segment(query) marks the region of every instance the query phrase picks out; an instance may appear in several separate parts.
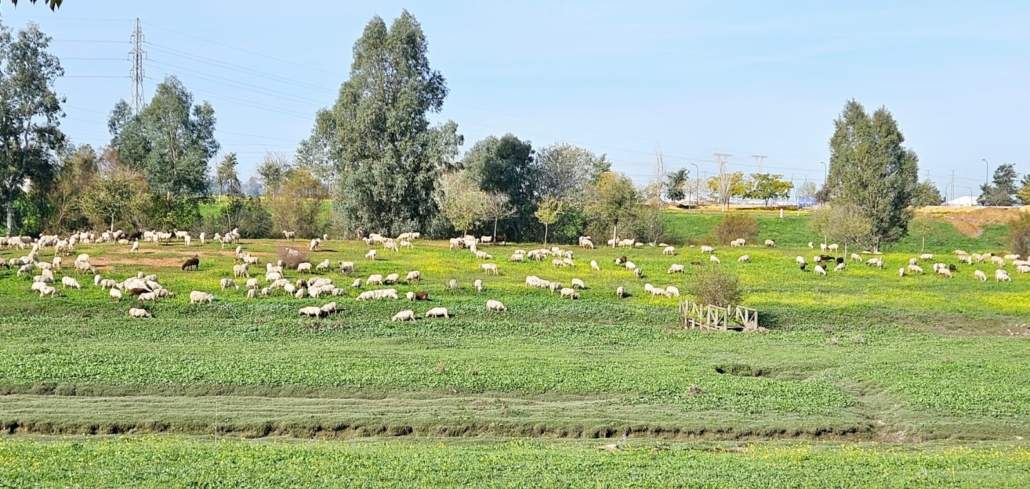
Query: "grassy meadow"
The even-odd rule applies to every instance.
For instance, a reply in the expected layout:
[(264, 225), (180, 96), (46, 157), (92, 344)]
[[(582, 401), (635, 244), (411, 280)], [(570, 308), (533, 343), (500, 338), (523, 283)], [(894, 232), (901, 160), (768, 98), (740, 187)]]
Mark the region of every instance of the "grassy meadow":
[[(922, 249), (924, 236), (910, 236), (885, 252), (883, 271), (856, 263), (824, 278), (793, 265), (795, 255), (813, 256), (805, 214), (759, 213), (760, 239), (776, 239), (778, 247), (718, 248), (722, 268), (736, 273), (767, 334), (685, 331), (675, 308), (686, 297), (693, 275), (710, 264), (694, 245), (704, 243), (718, 215), (669, 212), (669, 242), (680, 244), (676, 256), (663, 256), (660, 248), (576, 250), (576, 266), (556, 269), (550, 262), (509, 263), (510, 252), (540, 245), (482, 246), (499, 265), (500, 276), (479, 272), (480, 262), (468, 251), (448, 251), (447, 242), (416, 240), (414, 250), (379, 251), (379, 261), (361, 259), (368, 247), (360, 241), (328, 241), (308, 261), (333, 260), (332, 273), (324, 274), (346, 288), (355, 277), (421, 270), (420, 284), (394, 286), (404, 291), (428, 291), (431, 301), (355, 301), (350, 297), (296, 299), (284, 295), (247, 300), (241, 290), (218, 291), (219, 278), (231, 277), (232, 248), (144, 244), (138, 256), (122, 245), (80, 246), (106, 279), (153, 272), (176, 295), (149, 307), (153, 320), (130, 320), (130, 299), (114, 302), (84, 275), (82, 290), (60, 290), (58, 298), (41, 299), (29, 291), (31, 278), (0, 269), (0, 462), (15, 485), (201, 485), (214, 480), (244, 484), (516, 485), (529, 473), (545, 485), (1025, 485), (1030, 453), (1030, 275), (1011, 272), (1013, 282), (973, 280), (973, 267), (958, 263), (951, 250), (1004, 252), (1005, 226), (990, 226), (978, 238), (959, 234), (949, 223), (928, 222), (925, 249), (959, 268), (952, 280), (930, 274), (900, 278), (896, 270)], [(579, 301), (524, 287), (527, 274), (567, 283), (581, 277), (589, 287)], [(390, 322), (397, 310), (447, 306), (453, 318)], [(243, 240), (263, 263), (274, 259), (284, 240)], [(338, 302), (340, 313), (325, 319), (304, 319), (296, 311), (306, 305)], [(651, 298), (642, 285), (678, 286), (684, 298)], [(643, 280), (612, 262), (625, 254), (645, 271)], [(188, 305), (191, 289), (215, 293), (214, 304)], [(179, 263), (193, 254), (202, 256), (199, 272), (180, 272)], [(346, 277), (335, 269), (338, 260), (354, 260), (358, 271)], [(507, 304), (507, 313), (485, 310), (487, 298)], [(670, 263), (686, 265), (686, 274), (665, 273)], [(619, 451), (597, 449), (606, 443), (626, 444)], [(622, 285), (632, 294), (620, 300), (613, 291)], [(68, 469), (93, 459), (92, 471)], [(26, 252), (0, 249), (3, 260)], [(486, 290), (476, 294), (472, 282), (483, 279)], [(449, 278), (459, 281), (460, 289), (447, 290)], [(175, 462), (205, 460), (199, 467)]]

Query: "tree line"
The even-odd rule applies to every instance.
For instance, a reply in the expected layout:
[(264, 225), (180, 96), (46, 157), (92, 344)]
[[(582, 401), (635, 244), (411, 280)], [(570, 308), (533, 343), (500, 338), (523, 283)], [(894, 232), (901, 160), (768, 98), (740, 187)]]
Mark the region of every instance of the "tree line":
[[(372, 18), (355, 44), (350, 72), (332, 105), (316, 112), (310, 136), (300, 142), (294, 156), (267, 155), (254, 178), (242, 183), (237, 172), (239, 161), (233, 152), (211, 165), (221, 148), (215, 136), (216, 114), (210, 103), (197, 100), (175, 76), (161, 81), (148, 103), (136, 112), (123, 100), (114, 105), (108, 123), (110, 144), (99, 149), (71, 144), (60, 129), (62, 99), (53, 88), (62, 71), (58, 58), (48, 52), (50, 39), (32, 24), (15, 35), (0, 23), (0, 186), (7, 233), (61, 232), (88, 228), (226, 230), (237, 226), (248, 237), (274, 236), (286, 229), (308, 237), (328, 232), (349, 237), (375, 232), (392, 235), (417, 230), (435, 238), (468, 232), (516, 241), (547, 240), (568, 242), (583, 234), (657, 241), (661, 238), (663, 197), (676, 202), (701, 189), (702, 181), (691, 184), (687, 170), (672, 172), (667, 179), (639, 190), (627, 176), (613, 172), (605, 155), (562, 142), (541, 148), (512, 134), (486, 137), (461, 154), (465, 141), (455, 121), (432, 123), (430, 117), (441, 111), (448, 92), (445, 77), (429, 64), (427, 40), (417, 20), (406, 10), (389, 25), (379, 17)], [(868, 228), (860, 239), (870, 246), (892, 242), (904, 234), (913, 204), (940, 203), (940, 194), (930, 182), (918, 183), (916, 153), (902, 146), (904, 139), (891, 114), (882, 108), (870, 115), (852, 100), (835, 123), (828, 182), (821, 190), (806, 184), (797, 190), (862, 218)], [(777, 174), (734, 172), (702, 182), (711, 196), (723, 203), (734, 197), (767, 201), (788, 197), (794, 186)], [(985, 195), (1019, 197), (1008, 176), (1012, 166), (999, 168)]]

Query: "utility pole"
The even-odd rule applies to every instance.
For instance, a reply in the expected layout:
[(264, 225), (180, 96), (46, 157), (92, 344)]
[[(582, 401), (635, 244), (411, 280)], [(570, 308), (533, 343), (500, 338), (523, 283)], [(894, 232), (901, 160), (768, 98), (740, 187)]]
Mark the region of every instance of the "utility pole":
[(728, 210), (729, 193), (730, 191), (728, 177), (725, 171), (725, 168), (728, 158), (733, 155), (726, 153), (713, 153), (713, 154), (719, 166), (719, 190), (723, 213)]
[(985, 172), (985, 190), (990, 184), (989, 176), (990, 174), (989, 161), (985, 158), (981, 158), (981, 160), (985, 163), (986, 167)]
[(143, 106), (143, 87), (144, 71), (143, 62), (145, 58), (145, 52), (143, 48), (144, 38), (140, 19), (136, 18), (133, 31), (130, 38), (132, 44), (132, 48), (129, 53), (130, 67), (130, 79), (132, 80), (131, 99), (132, 107), (135, 114), (139, 114)]
[(764, 160), (768, 157), (765, 155), (756, 154), (751, 156), (756, 160), (756, 162), (758, 170), (758, 173), (762, 173)]
[(692, 163), (695, 169), (695, 205), (700, 209), (700, 192), (701, 178), (701, 174), (698, 163)]

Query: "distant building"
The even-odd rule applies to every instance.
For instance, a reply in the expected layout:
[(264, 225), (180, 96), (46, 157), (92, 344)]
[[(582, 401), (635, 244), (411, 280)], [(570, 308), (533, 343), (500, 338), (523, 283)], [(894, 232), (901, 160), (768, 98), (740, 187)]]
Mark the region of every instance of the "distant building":
[(961, 196), (946, 202), (946, 206), (966, 207), (978, 205), (976, 196), (966, 196)]

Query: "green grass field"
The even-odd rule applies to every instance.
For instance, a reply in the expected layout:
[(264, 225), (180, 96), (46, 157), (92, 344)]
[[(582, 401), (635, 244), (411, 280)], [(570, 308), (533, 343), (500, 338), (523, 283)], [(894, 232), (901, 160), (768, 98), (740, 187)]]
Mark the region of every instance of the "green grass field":
[[(710, 265), (696, 247), (680, 246), (678, 256), (662, 256), (660, 248), (576, 250), (576, 266), (565, 270), (544, 262), (508, 263), (514, 245), (484, 247), (500, 266), (500, 276), (483, 274), (469, 251), (449, 251), (445, 242), (417, 241), (414, 250), (380, 251), (381, 260), (364, 262), (365, 243), (330, 241), (309, 260), (354, 260), (359, 268), (353, 277), (327, 273), (341, 287), (372, 273), (422, 271), (423, 283), (396, 289), (429, 291), (431, 302), (357, 302), (351, 297), (337, 298), (341, 313), (323, 320), (299, 318), (297, 309), (335, 299), (245, 298), (243, 291), (218, 291), (219, 278), (231, 276), (232, 249), (146, 244), (138, 257), (119, 244), (82, 247), (105, 277), (121, 279), (141, 271), (154, 274), (177, 295), (149, 307), (155, 319), (128, 319), (129, 299), (114, 303), (84, 275), (82, 290), (62, 290), (55, 299), (41, 299), (29, 292), (30, 279), (0, 269), (0, 424), (9, 435), (0, 439), (0, 467), (8, 467), (15, 485), (163, 485), (216, 480), (311, 485), (385, 483), (512, 485), (533, 479), (545, 485), (762, 485), (997, 486), (1026, 486), (1030, 409), (1030, 275), (1012, 272), (1012, 283), (974, 281), (972, 267), (961, 264), (954, 280), (928, 275), (899, 278), (896, 270), (922, 248), (921, 237), (911, 237), (886, 251), (884, 271), (857, 264), (825, 278), (796, 270), (795, 255), (813, 256), (805, 215), (760, 215), (760, 237), (775, 239), (779, 247), (718, 248), (722, 268), (736, 272), (748, 292), (743, 304), (757, 309), (769, 333), (721, 333), (684, 330), (673, 298), (650, 298), (642, 284), (676, 285), (685, 293), (698, 268)], [(943, 261), (956, 264), (952, 249), (1003, 252), (1005, 227), (988, 228), (978, 239), (961, 235), (948, 224), (934, 223), (925, 245)], [(670, 212), (669, 242), (703, 242), (717, 216)], [(566, 283), (578, 276), (589, 286), (575, 302), (523, 284), (529, 274)], [(423, 313), (431, 306), (447, 306), (455, 317), (394, 324), (389, 317), (403, 308)], [(285, 242), (244, 240), (245, 249), (268, 261)], [(645, 270), (643, 281), (612, 262), (624, 253)], [(218, 299), (211, 305), (188, 305), (190, 290), (212, 291)], [(178, 263), (200, 252), (201, 271), (181, 273)], [(486, 299), (503, 300), (510, 312), (493, 314), (484, 309)], [(596, 447), (618, 441), (631, 449), (609, 452)], [(672, 262), (687, 265), (684, 275), (664, 273)], [(175, 460), (210, 459), (201, 466), (177, 465)], [(91, 470), (74, 470), (86, 457), (97, 462)], [(625, 286), (633, 296), (618, 300), (615, 287)], [(819, 476), (801, 477), (814, 466), (827, 467)], [(477, 295), (471, 284), (483, 278), (486, 289)], [(455, 292), (444, 287), (452, 277), (462, 286)], [(26, 252), (0, 250), (4, 260)], [(737, 264), (740, 254), (750, 254), (753, 263)], [(591, 259), (600, 262), (602, 272), (590, 272)], [(305, 463), (325, 470), (302, 471)], [(219, 457), (240, 461), (227, 467)]]

